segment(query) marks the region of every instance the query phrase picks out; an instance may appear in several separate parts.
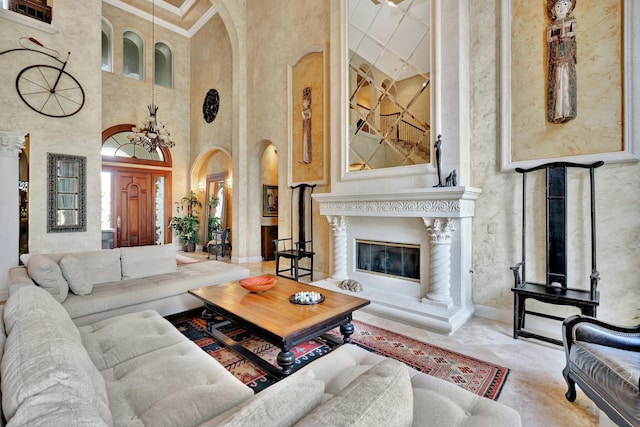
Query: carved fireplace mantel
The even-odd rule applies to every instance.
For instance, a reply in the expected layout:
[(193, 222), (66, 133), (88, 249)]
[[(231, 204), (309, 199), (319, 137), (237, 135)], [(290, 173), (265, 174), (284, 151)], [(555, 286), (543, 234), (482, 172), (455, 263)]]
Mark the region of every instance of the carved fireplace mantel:
[(387, 194), (345, 194), (317, 193), (313, 195), (314, 200), (319, 203), (321, 215), (362, 216), (417, 217), (431, 218), (435, 217), (456, 218), (470, 217), (474, 216), (475, 201), (482, 191), (478, 188), (466, 187), (442, 187), (440, 188), (424, 188), (405, 190)]
[[(315, 193), (312, 198), (319, 204), (320, 214), (326, 216), (332, 230), (332, 278), (314, 284), (335, 290), (343, 280), (353, 279), (362, 282), (364, 293), (359, 295), (372, 301), (368, 311), (450, 334), (463, 324), (474, 313), (471, 297), (471, 223), (475, 210), (475, 201), (481, 193), (481, 189), (469, 187), (443, 187), (439, 188), (422, 188), (382, 194), (353, 194)], [(357, 271), (355, 267), (355, 241), (360, 233), (373, 233), (372, 229), (384, 239), (393, 239), (399, 234), (408, 233), (420, 239), (420, 244), (428, 254), (428, 270), (421, 276), (419, 284), (399, 286), (390, 279)], [(402, 220), (421, 217), (422, 221)]]

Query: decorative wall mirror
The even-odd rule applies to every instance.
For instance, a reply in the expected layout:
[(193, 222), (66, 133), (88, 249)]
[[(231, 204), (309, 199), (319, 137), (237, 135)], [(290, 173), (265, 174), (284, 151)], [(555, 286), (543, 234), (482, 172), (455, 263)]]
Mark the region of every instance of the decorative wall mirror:
[(47, 232), (86, 232), (86, 157), (48, 153), (48, 217)]
[(348, 51), (348, 163), (350, 172), (430, 163), (431, 132), (431, 96), (430, 75), (431, 65), (430, 6), (431, 0), (348, 0), (348, 20), (347, 37)]
[(216, 173), (218, 174), (207, 175), (206, 182), (206, 199), (202, 206), (206, 206), (205, 213), (205, 220), (207, 237), (207, 241), (213, 240), (213, 231), (220, 230), (224, 230), (227, 226), (227, 210), (228, 206), (227, 195), (227, 189), (226, 185), (227, 177), (227, 173)]

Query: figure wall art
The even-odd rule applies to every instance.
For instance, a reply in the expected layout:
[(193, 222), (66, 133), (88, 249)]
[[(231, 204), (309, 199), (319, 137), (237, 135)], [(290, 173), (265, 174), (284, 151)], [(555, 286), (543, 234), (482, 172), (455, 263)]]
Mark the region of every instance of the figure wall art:
[(512, 170), (518, 167), (529, 167), (549, 161), (564, 161), (585, 162), (602, 160), (608, 162), (637, 160), (639, 153), (638, 145), (633, 143), (634, 116), (634, 94), (638, 71), (632, 69), (640, 54), (633, 52), (634, 36), (639, 31), (632, 24), (634, 15), (639, 15), (633, 0), (501, 0), (501, 170)]
[(577, 55), (576, 30), (576, 19), (569, 14), (574, 10), (576, 0), (548, 0), (547, 6), (552, 23), (548, 26), (547, 37), (547, 56), (548, 74), (547, 97), (547, 118), (550, 123), (563, 123), (575, 118), (577, 114), (577, 77), (576, 73)]
[(326, 139), (328, 135), (325, 122), (326, 112), (326, 93), (325, 50), (320, 47), (313, 47), (302, 52), (289, 66), (289, 154), (288, 159), (289, 185), (293, 186), (301, 183), (326, 185), (327, 175), (327, 154)]

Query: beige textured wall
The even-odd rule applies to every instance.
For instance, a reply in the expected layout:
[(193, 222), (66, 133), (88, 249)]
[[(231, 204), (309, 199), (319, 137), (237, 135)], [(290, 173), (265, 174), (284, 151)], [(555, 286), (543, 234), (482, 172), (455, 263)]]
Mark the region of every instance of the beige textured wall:
[[(101, 121), (100, 20), (101, 0), (91, 0), (79, 2), (71, 0), (56, 0), (52, 26), (59, 31), (54, 35), (0, 18), (0, 44), (2, 50), (19, 47), (18, 41), (20, 37), (34, 37), (48, 47), (60, 51), (62, 61), (66, 56), (66, 52), (70, 50), (71, 54), (66, 70), (80, 82), (85, 92), (85, 105), (76, 115), (65, 118), (52, 118), (41, 115), (28, 108), (19, 98), (15, 88), (15, 81), (20, 70), (29, 65), (40, 64), (59, 65), (52, 59), (34, 53), (16, 52), (3, 55), (0, 59), (0, 98), (4, 106), (0, 109), (0, 128), (4, 130), (30, 133), (30, 166), (29, 247), (31, 252), (57, 252), (99, 249), (101, 244), (100, 229), (100, 166)], [(87, 156), (87, 232), (69, 233), (47, 233), (47, 176), (46, 157), (48, 152)]]
[[(193, 161), (198, 154), (215, 147), (222, 148), (228, 152), (233, 153), (231, 130), (233, 118), (232, 109), (232, 79), (231, 48), (227, 31), (219, 15), (216, 15), (191, 38), (191, 77), (190, 94), (192, 105), (190, 120), (192, 153), (191, 160)], [(218, 114), (213, 122), (208, 123), (203, 119), (202, 106), (205, 96), (210, 89), (215, 89), (219, 92), (220, 105)]]
[[(275, 0), (254, 0), (248, 2), (247, 15), (247, 28), (248, 70), (247, 95), (248, 115), (247, 140), (249, 152), (256, 150), (263, 151), (263, 141), (267, 140), (272, 142), (278, 150), (279, 168), (279, 212), (289, 212), (290, 195), (287, 188), (287, 160), (288, 156), (287, 65), (295, 60), (300, 53), (313, 46), (325, 46), (329, 41), (330, 2), (323, 1)], [(325, 217), (319, 215), (317, 203), (314, 207), (314, 244), (316, 251), (314, 262), (314, 270), (328, 272), (329, 268), (328, 256), (330, 231)], [(289, 223), (288, 215), (280, 214), (278, 218), (279, 233), (280, 237), (288, 237)], [(252, 199), (250, 203), (258, 204), (261, 213), (261, 198)], [(329, 191), (327, 187), (316, 187), (315, 192)]]
[[(143, 20), (120, 9), (105, 3), (102, 6), (102, 14), (111, 24), (113, 28), (114, 53), (113, 72), (98, 71), (102, 77), (102, 130), (117, 124), (128, 123), (138, 124), (149, 115), (147, 107), (152, 101), (152, 75), (153, 69), (152, 26), (150, 21)], [(173, 51), (173, 89), (156, 85), (153, 96), (158, 109), (157, 120), (165, 124), (176, 144), (171, 150), (173, 166), (172, 181), (172, 201), (178, 201), (188, 193), (190, 138), (189, 128), (190, 106), (189, 78), (190, 62), (190, 46), (188, 38), (156, 25), (155, 30), (155, 41), (167, 44)], [(128, 30), (134, 31), (142, 37), (145, 44), (145, 80), (141, 81), (122, 76), (122, 34)], [(97, 21), (99, 37), (100, 31), (100, 16)], [(100, 54), (100, 44), (97, 48), (98, 59)]]
[[(470, 66), (471, 96), (472, 185), (484, 189), (477, 203), (474, 224), (473, 265), (473, 299), (476, 304), (502, 310), (505, 315), (512, 311), (513, 299), (510, 289), (514, 279), (509, 268), (520, 258), (520, 175), (513, 172), (499, 172), (500, 121), (499, 112), (499, 44), (499, 0), (479, 0), (470, 2), (470, 21), (471, 51)], [(640, 164), (636, 163), (607, 164), (596, 172), (598, 269), (602, 279), (600, 283), (601, 301), (598, 316), (604, 320), (628, 324), (637, 323), (633, 319), (640, 305), (640, 262), (640, 215)], [(584, 22), (597, 18), (601, 11), (597, 7), (593, 13), (585, 2), (579, 2)], [(548, 142), (563, 145), (563, 137), (556, 135)], [(583, 24), (579, 27), (581, 36), (590, 29)], [(541, 65), (529, 72), (537, 74), (543, 69)], [(605, 38), (614, 36), (605, 32), (599, 35)], [(584, 46), (580, 51), (588, 51), (588, 46)], [(488, 233), (494, 226), (496, 233)], [(613, 68), (612, 73), (618, 72), (619, 68)], [(593, 50), (599, 50), (596, 42)], [(545, 11), (540, 7), (539, 14)]]
[(547, 122), (546, 113), (547, 67), (546, 60), (546, 30), (551, 21), (540, 3), (527, 0), (512, 1), (512, 57), (512, 157), (514, 161), (551, 158), (565, 156), (619, 151), (623, 149), (622, 134), (622, 0), (580, 0), (572, 14), (577, 21), (577, 118), (564, 124), (551, 124)]

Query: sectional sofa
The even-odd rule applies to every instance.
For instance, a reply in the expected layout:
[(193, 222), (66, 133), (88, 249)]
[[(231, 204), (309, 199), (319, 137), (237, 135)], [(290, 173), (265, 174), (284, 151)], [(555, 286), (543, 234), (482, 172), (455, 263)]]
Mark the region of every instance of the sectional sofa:
[(27, 254), (20, 257), (24, 265), (11, 269), (9, 281), (10, 291), (20, 285), (32, 285), (37, 284), (47, 290), (66, 309), (76, 325), (83, 325), (118, 315), (148, 309), (152, 309), (164, 316), (184, 311), (201, 306), (202, 302), (187, 293), (189, 289), (241, 279), (250, 276), (249, 269), (237, 265), (214, 261), (177, 265), (175, 247), (171, 245), (158, 245), (101, 250), (75, 253)]
[[(3, 414), (8, 426), (236, 426), (259, 425), (278, 426), (371, 425), (400, 426), (520, 426), (520, 417), (516, 411), (501, 404), (468, 392), (450, 383), (418, 372), (397, 361), (374, 354), (352, 344), (345, 344), (256, 395), (213, 358), (184, 336), (155, 310), (137, 310), (141, 302), (125, 305), (125, 296), (118, 297), (120, 308), (99, 307), (101, 320), (89, 321), (87, 313), (72, 319), (71, 313), (80, 303), (68, 304), (69, 299), (85, 298), (98, 291), (103, 284), (93, 283), (92, 293), (80, 296), (72, 270), (62, 274), (72, 291), (63, 300), (57, 292), (63, 292), (59, 276), (49, 290), (20, 274), (11, 287), (0, 325), (0, 351), (0, 376)], [(45, 282), (36, 268), (41, 261), (55, 272), (52, 263), (35, 258), (29, 259), (26, 269), (36, 281)], [(162, 271), (163, 267), (150, 260), (145, 260), (156, 268), (139, 267), (138, 272), (158, 273), (152, 283), (161, 283), (157, 277), (176, 273)], [(128, 276), (132, 270), (123, 264), (121, 274)], [(134, 282), (119, 288), (126, 295)], [(66, 270), (61, 256), (58, 260), (60, 271)], [(93, 271), (101, 265), (93, 263), (89, 277), (93, 279)], [(131, 310), (126, 314), (110, 315), (122, 309)], [(120, 281), (137, 280), (142, 278), (127, 278)]]

